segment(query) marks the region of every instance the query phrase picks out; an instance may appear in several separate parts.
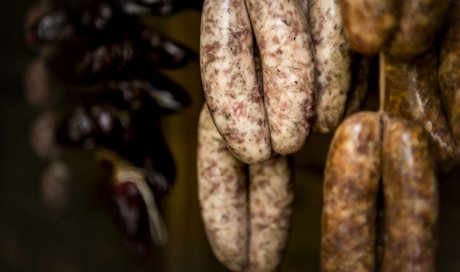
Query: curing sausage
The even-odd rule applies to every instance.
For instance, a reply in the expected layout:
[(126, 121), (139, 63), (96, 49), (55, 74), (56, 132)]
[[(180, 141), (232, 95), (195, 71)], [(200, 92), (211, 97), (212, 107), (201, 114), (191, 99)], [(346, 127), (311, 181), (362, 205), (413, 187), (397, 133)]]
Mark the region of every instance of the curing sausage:
[(299, 2), (290, 0), (270, 1), (247, 0), (246, 3), (261, 57), (264, 82), (264, 103), (269, 124), (272, 147), (274, 151), (283, 155), (295, 152), (303, 146), (315, 117), (315, 70), (310, 36), (307, 31), (307, 23)]
[(369, 86), (368, 78), (370, 73), (371, 58), (357, 54), (354, 55), (352, 62), (352, 74), (351, 87), (347, 99), (346, 108), (344, 116), (346, 117), (350, 116), (359, 111), (363, 108), (365, 103)]
[(384, 57), (385, 88), (383, 104), (383, 111), (421, 123), (430, 134), (435, 146), (435, 154), (437, 157), (439, 166), (444, 170), (450, 169), (455, 159), (457, 150), (456, 145), (450, 133), (442, 108), (438, 88), (436, 59), (433, 50), (429, 50), (428, 52), (410, 61), (402, 61), (388, 55)]
[(224, 0), (220, 1), (206, 0), (203, 7), (201, 26), (200, 49), (200, 58), (201, 74), (206, 101), (210, 110), (216, 127), (227, 143), (233, 154), (243, 162), (252, 163), (268, 159), (271, 154), (270, 134), (268, 128), (262, 97), (259, 91), (255, 72), (253, 56), (253, 38), (251, 26), (245, 6), (244, 0)]
[(312, 40), (314, 45), (317, 80), (317, 117), (314, 128), (314, 131), (321, 133), (327, 133), (333, 130), (337, 127), (343, 116), (348, 93), (350, 88), (351, 74), (351, 63), (352, 51), (345, 36), (339, 2), (335, 0), (310, 0), (309, 13), (309, 20), (311, 31)]
[(287, 157), (277, 156), (265, 162), (254, 164), (249, 166), (250, 183), (250, 271), (258, 272), (263, 271), (275, 271), (281, 261), (287, 242), (290, 226), (290, 219), (292, 212), (292, 206), (294, 198), (293, 177), (292, 162)]
[(428, 136), (421, 125), (399, 118), (385, 117), (383, 135), (383, 179), (384, 201), (384, 242), (382, 271), (386, 272), (401, 271), (409, 272), (414, 271), (422, 272), (435, 271), (436, 242), (434, 233), (438, 215), (438, 200), (437, 181), (435, 173), (435, 166), (431, 156), (428, 141)]
[(389, 46), (389, 52), (394, 56), (398, 58), (409, 59), (418, 55), (429, 49), (438, 31), (442, 24), (451, 0), (404, 0), (402, 6), (401, 15), (398, 27), (392, 40)]
[(397, 25), (398, 13), (400, 2), (399, 0), (387, 0), (383, 1), (379, 0), (341, 0), (341, 4), (342, 16), (345, 24), (345, 28), (348, 39), (353, 49), (365, 55), (375, 55), (384, 46), (391, 33)]
[(247, 244), (248, 236), (247, 206), (244, 164), (234, 157), (227, 147), (223, 139), (215, 127), (206, 104), (202, 109), (199, 121), (197, 155), (198, 187), (201, 212), (209, 242), (216, 257), (229, 269), (233, 271), (242, 271), (248, 264)]
[(379, 113), (362, 112), (354, 115), (345, 120), (338, 128), (334, 136), (327, 160), (325, 171), (324, 194), (324, 204), (322, 218), (321, 261), (321, 271), (374, 271), (375, 263), (376, 203), (380, 171), (381, 130)]
[(438, 76), (443, 104), (449, 123), (452, 134), (457, 144), (460, 144), (460, 1), (454, 0), (451, 5), (446, 23), (446, 27), (442, 39), (440, 55), (440, 63), (438, 72)]

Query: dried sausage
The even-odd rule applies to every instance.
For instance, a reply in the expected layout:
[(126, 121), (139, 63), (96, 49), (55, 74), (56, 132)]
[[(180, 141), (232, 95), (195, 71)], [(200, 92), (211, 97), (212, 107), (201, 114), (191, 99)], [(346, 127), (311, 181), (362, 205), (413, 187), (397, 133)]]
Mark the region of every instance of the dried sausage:
[(392, 32), (397, 25), (399, 5), (400, 1), (398, 0), (341, 0), (342, 16), (345, 24), (345, 28), (348, 39), (353, 49), (365, 55), (374, 55), (384, 46)]
[(278, 156), (267, 161), (249, 166), (250, 186), (250, 271), (275, 271), (281, 261), (287, 242), (290, 226), (290, 219), (292, 212), (292, 206), (294, 198), (293, 176), (292, 164), (288, 157)]
[(402, 1), (401, 14), (398, 27), (392, 40), (389, 46), (389, 52), (394, 56), (398, 58), (409, 59), (414, 57), (428, 50), (432, 43), (438, 31), (442, 24), (451, 0), (407, 0)]
[(244, 164), (234, 157), (227, 147), (223, 139), (215, 127), (206, 104), (202, 109), (199, 121), (198, 133), (197, 162), (199, 198), (202, 216), (210, 244), (215, 255), (227, 268), (233, 271), (241, 271), (248, 265), (247, 243), (248, 239), (247, 218), (246, 182)]
[(314, 130), (321, 133), (327, 133), (335, 129), (341, 120), (344, 113), (347, 97), (350, 88), (351, 74), (351, 65), (352, 51), (345, 36), (339, 2), (335, 0), (310, 0), (309, 13), (309, 20), (311, 31), (312, 40), (314, 45), (317, 80), (317, 118), (315, 123)]
[(385, 117), (384, 121), (383, 140), (383, 171), (384, 211), (384, 241), (382, 271), (386, 272), (401, 271), (415, 271), (422, 272), (435, 271), (436, 240), (434, 235), (438, 214), (438, 200), (437, 181), (435, 171), (435, 165), (431, 156), (427, 133), (421, 125), (399, 118)]
[(327, 160), (325, 172), (324, 193), (324, 203), (322, 219), (321, 258), (321, 271), (374, 271), (375, 264), (376, 212), (376, 203), (380, 172), (381, 129), (379, 113), (362, 112), (354, 115), (345, 120), (338, 128), (334, 136)]
[(452, 166), (457, 150), (456, 145), (452, 137), (443, 112), (438, 88), (436, 60), (433, 49), (409, 61), (398, 60), (389, 55), (385, 55), (384, 65), (385, 81), (385, 88), (383, 104), (384, 111), (410, 120), (416, 121), (421, 123), (429, 133), (434, 142), (435, 150), (435, 154), (438, 158), (439, 165), (444, 169), (448, 169)]

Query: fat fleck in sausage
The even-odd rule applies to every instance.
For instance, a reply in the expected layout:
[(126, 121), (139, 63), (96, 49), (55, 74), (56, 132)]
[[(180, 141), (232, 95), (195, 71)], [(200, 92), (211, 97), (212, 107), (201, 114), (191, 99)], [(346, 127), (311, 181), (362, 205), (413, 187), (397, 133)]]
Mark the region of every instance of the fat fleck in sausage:
[(429, 49), (438, 31), (442, 24), (451, 0), (404, 0), (402, 5), (401, 16), (399, 21), (399, 25), (391, 42), (389, 48), (389, 52), (394, 56), (398, 58), (409, 59), (418, 55)]
[(338, 128), (334, 136), (327, 160), (325, 172), (324, 191), (324, 203), (322, 219), (321, 258), (321, 271), (374, 271), (375, 264), (376, 210), (376, 203), (380, 172), (381, 129), (379, 113), (362, 112), (354, 115), (345, 120)]
[(208, 110), (206, 104), (202, 110), (199, 121), (198, 134), (197, 160), (198, 182), (199, 197), (202, 216), (210, 244), (215, 255), (227, 268), (233, 271), (242, 271), (248, 265), (248, 260), (247, 243), (248, 239), (247, 235), (248, 231), (247, 226), (247, 207), (244, 165), (232, 155), (221, 136), (215, 127)]
[(270, 131), (273, 150), (283, 155), (295, 152), (303, 146), (315, 116), (315, 72), (313, 56), (311, 48), (311, 40), (307, 31), (307, 23), (299, 2), (290, 0), (270, 1), (247, 0), (246, 2), (256, 38), (261, 57), (264, 82), (264, 100)]
[(335, 0), (310, 0), (309, 13), (309, 21), (311, 29), (311, 34), (314, 46), (317, 78), (317, 119), (313, 130), (320, 133), (327, 133), (333, 130), (337, 127), (343, 116), (348, 93), (350, 88), (351, 74), (351, 62), (352, 52), (346, 39), (340, 9), (339, 2)]
[(409, 272), (413, 271), (422, 272), (436, 271), (435, 266), (436, 242), (434, 233), (437, 221), (438, 203), (437, 181), (435, 173), (435, 166), (431, 156), (428, 141), (428, 136), (421, 126), (403, 118), (384, 118), (383, 147), (383, 171), (384, 209), (384, 242), (382, 271), (386, 272), (401, 271)]
[(356, 53), (352, 61), (352, 74), (351, 87), (347, 99), (346, 110), (344, 116), (346, 117), (350, 116), (359, 111), (363, 108), (365, 103), (369, 86), (369, 82), (368, 79), (370, 71), (371, 58), (367, 57), (357, 54)]
[(249, 169), (250, 181), (250, 267), (249, 271), (257, 272), (262, 271), (275, 271), (281, 262), (286, 245), (290, 226), (290, 219), (292, 211), (292, 204), (294, 199), (293, 182), (293, 171), (291, 162), (287, 157), (277, 156), (265, 162), (257, 164), (250, 165)]
[(440, 56), (440, 63), (438, 72), (438, 76), (443, 103), (444, 108), (447, 115), (451, 131), (457, 144), (460, 144), (460, 1), (454, 0), (451, 5), (446, 24), (446, 26), (442, 40)]
[(220, 1), (206, 0), (203, 7), (201, 27), (200, 48), (200, 58), (201, 74), (206, 100), (217, 128), (229, 146), (233, 154), (245, 163), (252, 163), (268, 159), (271, 154), (270, 136), (262, 98), (256, 79), (253, 56), (253, 35), (244, 0), (224, 0)]
[(398, 13), (400, 0), (387, 0), (383, 1), (379, 0), (341, 0), (342, 16), (344, 20), (346, 33), (351, 45), (353, 49), (365, 55), (374, 55), (384, 46), (391, 33), (397, 25)]
[(433, 49), (410, 61), (403, 61), (397, 60), (389, 55), (385, 55), (384, 65), (385, 79), (385, 93), (383, 103), (383, 107), (384, 111), (398, 116), (419, 122), (426, 128), (435, 144), (435, 153), (438, 158), (438, 162), (443, 170), (450, 168), (456, 156), (456, 145), (452, 137), (443, 112), (438, 88), (436, 60)]

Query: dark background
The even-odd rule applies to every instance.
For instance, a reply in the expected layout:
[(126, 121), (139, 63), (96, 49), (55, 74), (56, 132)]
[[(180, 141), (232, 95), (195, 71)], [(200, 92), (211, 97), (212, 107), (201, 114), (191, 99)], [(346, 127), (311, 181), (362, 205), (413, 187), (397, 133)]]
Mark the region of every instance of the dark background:
[[(193, 104), (187, 112), (164, 120), (166, 135), (178, 165), (178, 183), (164, 201), (165, 216), (171, 238), (167, 247), (155, 247), (151, 259), (141, 260), (124, 248), (121, 241), (121, 232), (116, 225), (100, 190), (102, 181), (108, 177), (92, 162), (92, 152), (74, 151), (66, 152), (65, 157), (75, 174), (75, 182), (72, 192), (73, 197), (66, 208), (61, 213), (53, 213), (43, 204), (41, 193), (41, 174), (46, 164), (34, 155), (29, 145), (30, 126), (41, 110), (29, 106), (25, 101), (23, 83), (24, 70), (35, 55), (23, 42), (23, 19), (26, 9), (33, 1), (3, 1), (0, 11), (1, 24), (0, 63), (0, 116), (1, 120), (0, 155), (0, 271), (10, 272), (23, 271), (63, 272), (94, 271), (224, 271), (211, 254), (202, 226), (197, 200), (195, 160), (196, 127), (198, 111), (202, 102), (198, 64), (169, 74), (188, 89), (193, 98)], [(322, 201), (322, 181), (323, 165), (331, 136), (314, 135), (296, 156), (296, 199), (291, 238), (281, 271), (317, 271), (319, 267), (320, 218)], [(441, 203), (441, 218), (439, 230), (439, 271), (460, 271), (460, 172), (458, 169), (440, 180)], [(199, 12), (186, 12), (167, 21), (154, 21), (173, 37), (197, 50), (199, 34)], [(369, 105), (375, 104), (375, 94)]]

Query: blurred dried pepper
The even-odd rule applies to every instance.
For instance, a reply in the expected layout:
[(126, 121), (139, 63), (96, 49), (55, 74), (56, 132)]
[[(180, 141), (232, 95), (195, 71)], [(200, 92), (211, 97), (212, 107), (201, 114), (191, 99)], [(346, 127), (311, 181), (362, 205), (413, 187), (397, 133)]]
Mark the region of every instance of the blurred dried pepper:
[[(182, 68), (198, 60), (196, 52), (166, 36), (158, 29), (154, 29), (141, 22), (139, 15), (168, 16), (187, 9), (201, 9), (202, 1), (90, 0), (76, 1), (44, 0), (37, 3), (27, 12), (25, 26), (25, 41), (40, 53), (40, 60), (26, 76), (28, 97), (36, 97), (34, 84), (47, 87), (48, 94), (35, 105), (59, 108), (63, 116), (53, 116), (53, 126), (45, 128), (48, 146), (52, 146), (97, 149), (97, 158), (102, 162), (111, 166), (112, 176), (111, 189), (116, 211), (125, 234), (128, 247), (141, 256), (149, 256), (152, 242), (162, 246), (167, 240), (167, 232), (157, 206), (157, 196), (164, 196), (173, 184), (176, 176), (174, 160), (161, 131), (160, 118), (165, 115), (181, 112), (190, 104), (190, 98), (184, 88), (155, 70)], [(58, 82), (66, 95), (70, 89), (84, 91), (84, 98), (68, 110), (49, 101), (56, 86), (48, 83), (53, 80)], [(48, 160), (63, 160), (60, 154), (44, 157)], [(53, 198), (60, 200), (59, 192)], [(36, 148), (38, 153), (44, 153)]]

